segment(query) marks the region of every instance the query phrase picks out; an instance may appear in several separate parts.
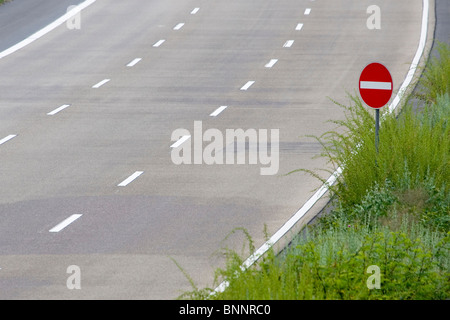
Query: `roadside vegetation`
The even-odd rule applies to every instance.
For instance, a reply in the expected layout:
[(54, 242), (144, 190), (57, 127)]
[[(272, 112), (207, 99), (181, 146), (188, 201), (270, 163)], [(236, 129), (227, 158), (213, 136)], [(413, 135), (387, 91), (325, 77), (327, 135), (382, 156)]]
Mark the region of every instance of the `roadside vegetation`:
[[(410, 96), (421, 101), (424, 107), (418, 112), (413, 110), (411, 103), (405, 102), (399, 115), (383, 113), (380, 134), (379, 153), (375, 150), (373, 112), (365, 107), (357, 95), (349, 95), (349, 103), (345, 105), (334, 101), (347, 115), (344, 121), (334, 121), (338, 128), (319, 137), (315, 137), (323, 146), (323, 155), (334, 168), (343, 167), (343, 172), (336, 184), (331, 187), (332, 205), (331, 211), (305, 230), (280, 254), (268, 253), (250, 269), (242, 270), (241, 266), (245, 258), (230, 250), (226, 250), (227, 260), (226, 267), (216, 271), (216, 286), (225, 279), (229, 282), (228, 288), (222, 293), (211, 295), (212, 288), (199, 289), (194, 286), (193, 291), (184, 293), (180, 298), (199, 299), (376, 299), (450, 299), (450, 104), (450, 49), (448, 44), (439, 44), (439, 57), (430, 59), (418, 84), (417, 93)], [(379, 287), (370, 286), (373, 267), (378, 268), (380, 277)], [(317, 173), (309, 172), (318, 177)]]

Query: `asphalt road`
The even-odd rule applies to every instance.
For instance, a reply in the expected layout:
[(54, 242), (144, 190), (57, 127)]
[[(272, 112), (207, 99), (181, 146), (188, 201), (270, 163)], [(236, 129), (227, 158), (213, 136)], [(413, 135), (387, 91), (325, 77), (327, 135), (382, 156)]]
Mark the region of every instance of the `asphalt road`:
[[(245, 238), (239, 231), (224, 240), (234, 228), (247, 228), (257, 246), (264, 242), (264, 225), (271, 235), (304, 204), (321, 182), (306, 174), (283, 175), (295, 169), (331, 168), (321, 159), (313, 159), (320, 151), (320, 146), (305, 134), (319, 135), (335, 127), (326, 120), (344, 118), (343, 112), (328, 97), (346, 103), (346, 91), (355, 92), (360, 71), (371, 61), (383, 62), (391, 72), (396, 90), (404, 80), (417, 48), (421, 29), (422, 0), (378, 1), (382, 16), (381, 30), (369, 30), (366, 25), (368, 1), (238, 0), (223, 1), (185, 0), (120, 1), (102, 0), (94, 3), (81, 12), (81, 29), (70, 29), (64, 24), (22, 49), (0, 60), (0, 139), (11, 138), (0, 145), (0, 299), (173, 299), (191, 287), (172, 259), (176, 260), (200, 287), (213, 286), (214, 270), (224, 264), (219, 249), (226, 247), (241, 250)], [(175, 165), (171, 158), (172, 132), (182, 127), (194, 135), (194, 121), (202, 121), (204, 131), (212, 127), (224, 133), (226, 129), (279, 129), (279, 169), (276, 175), (260, 175), (262, 164), (222, 165), (191, 164)], [(47, 1), (16, 0), (0, 8), (0, 52), (64, 13), (70, 1)], [(70, 290), (67, 286), (70, 265), (80, 266), (81, 290)], [(49, 232), (68, 217), (78, 218), (58, 232)], [(136, 172), (143, 172), (126, 186), (118, 186)], [(228, 107), (215, 117), (209, 115), (221, 106)], [(28, 24), (28, 12), (35, 13)]]
[(450, 16), (450, 2), (443, 0), (436, 0), (435, 8), (436, 22), (435, 32), (434, 36), (435, 40), (446, 43), (450, 43), (450, 19), (447, 18)]

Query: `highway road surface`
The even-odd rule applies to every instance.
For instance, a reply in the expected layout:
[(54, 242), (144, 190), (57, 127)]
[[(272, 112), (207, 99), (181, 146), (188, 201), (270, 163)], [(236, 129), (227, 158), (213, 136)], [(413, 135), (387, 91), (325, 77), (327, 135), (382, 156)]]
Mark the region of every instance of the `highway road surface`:
[[(173, 261), (177, 261), (199, 287), (214, 287), (214, 270), (223, 264), (221, 249), (227, 247), (241, 251), (245, 238), (239, 231), (227, 237), (234, 228), (247, 228), (258, 248), (265, 241), (264, 228), (272, 235), (308, 200), (321, 183), (306, 173), (284, 175), (295, 169), (333, 168), (322, 159), (312, 158), (321, 152), (320, 145), (305, 135), (319, 135), (335, 127), (327, 120), (344, 118), (344, 113), (329, 98), (347, 103), (346, 90), (355, 94), (360, 73), (369, 62), (378, 61), (389, 67), (397, 91), (405, 77), (418, 47), (422, 24), (422, 0), (372, 1), (350, 0), (230, 0), (226, 1), (188, 0), (129, 0), (125, 1), (97, 0), (90, 3), (81, 12), (18, 50), (2, 56), (0, 65), (0, 299), (173, 299), (191, 288), (189, 282)], [(262, 175), (260, 169), (269, 167), (267, 163), (221, 164), (174, 164), (175, 143), (185, 150), (199, 138), (196, 124), (224, 135), (227, 129), (253, 129), (257, 132), (279, 132), (279, 158), (272, 158), (274, 174)], [(69, 5), (81, 5), (84, 1), (15, 0), (0, 7), (0, 52), (4, 52), (65, 14)], [(376, 3), (381, 9), (380, 29), (369, 29), (367, 8)], [(192, 135), (181, 142), (171, 136), (179, 128)], [(319, 172), (325, 179), (330, 173)]]

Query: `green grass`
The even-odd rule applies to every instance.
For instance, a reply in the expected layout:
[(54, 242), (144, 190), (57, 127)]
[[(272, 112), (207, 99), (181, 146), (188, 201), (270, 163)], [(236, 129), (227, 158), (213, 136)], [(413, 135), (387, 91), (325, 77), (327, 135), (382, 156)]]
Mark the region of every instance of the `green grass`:
[[(216, 271), (216, 280), (213, 287), (225, 279), (230, 283), (226, 291), (211, 296), (212, 288), (197, 289), (193, 284), (193, 291), (185, 293), (181, 298), (198, 299), (373, 299), (450, 299), (450, 146), (449, 45), (439, 44), (439, 58), (430, 59), (419, 83), (417, 95), (426, 106), (417, 114), (408, 103), (403, 104), (401, 113), (397, 116), (387, 113), (382, 114), (379, 151), (375, 151), (374, 126), (374, 113), (365, 107), (357, 96), (349, 95), (349, 104), (345, 105), (334, 101), (347, 114), (344, 121), (334, 121), (338, 128), (319, 137), (312, 137), (323, 145), (322, 157), (326, 158), (333, 168), (342, 167), (343, 171), (338, 181), (331, 189), (334, 209), (295, 239), (291, 246), (276, 256), (272, 250), (246, 271), (241, 269), (244, 258), (235, 252), (226, 249), (226, 267)], [(381, 281), (379, 289), (369, 289), (366, 282), (371, 275), (366, 269), (373, 265), (379, 266)], [(254, 248), (248, 233), (249, 248)], [(319, 178), (317, 173), (308, 171), (313, 175)]]
[(376, 184), (382, 184), (388, 179), (392, 182), (395, 188), (404, 188), (405, 176), (409, 177), (411, 187), (424, 181), (431, 175), (435, 178), (434, 183), (438, 189), (442, 188), (448, 193), (448, 183), (450, 175), (450, 158), (449, 154), (450, 146), (450, 129), (448, 123), (450, 116), (450, 100), (448, 94), (439, 98), (437, 102), (424, 110), (420, 115), (416, 115), (409, 105), (404, 106), (400, 117), (396, 118), (394, 114), (384, 113), (380, 134), (379, 153), (375, 149), (374, 126), (374, 120), (370, 110), (365, 108), (359, 98), (351, 96), (352, 103), (349, 107), (339, 104), (347, 112), (347, 120), (334, 122), (342, 127), (345, 134), (336, 131), (328, 132), (321, 137), (317, 138), (322, 144), (324, 148), (323, 156), (336, 167), (344, 168), (338, 184), (332, 190), (343, 204), (348, 207), (358, 204), (366, 193), (370, 189)]
[[(230, 281), (229, 287), (222, 293), (214, 296), (215, 299), (276, 300), (305, 299), (309, 300), (326, 299), (443, 299), (448, 298), (450, 289), (449, 264), (450, 235), (431, 231), (422, 225), (408, 224), (405, 219), (398, 230), (393, 231), (388, 227), (359, 226), (342, 224), (333, 228), (315, 228), (306, 238), (301, 238), (280, 256), (276, 257), (271, 253), (258, 263), (258, 267), (243, 271), (238, 267), (241, 260), (234, 256), (235, 261), (220, 274)], [(381, 274), (380, 289), (369, 289), (366, 284), (369, 277), (368, 267), (373, 265), (379, 266)]]
[[(214, 288), (197, 289), (191, 280), (194, 290), (186, 293), (180, 298), (197, 299), (240, 300), (263, 300), (270, 299), (281, 300), (304, 299), (311, 300), (334, 299), (446, 299), (450, 297), (450, 233), (448, 229), (427, 223), (421, 215), (426, 207), (442, 208), (446, 205), (445, 213), (448, 218), (449, 200), (443, 198), (434, 191), (432, 178), (420, 189), (407, 189), (402, 192), (393, 190), (391, 183), (375, 187), (366, 194), (360, 205), (353, 208), (354, 213), (344, 212), (341, 207), (331, 214), (320, 220), (319, 224), (307, 228), (304, 234), (296, 238), (290, 246), (277, 256), (271, 250), (254, 266), (246, 270), (240, 269), (245, 259), (234, 251), (225, 250), (227, 262), (225, 268), (216, 270), (215, 286), (225, 279), (229, 282), (228, 288), (222, 293), (210, 295)], [(368, 268), (375, 265), (380, 268), (381, 278), (380, 289), (368, 289), (367, 284), (370, 274)], [(255, 249), (248, 234), (249, 247)]]
[(450, 49), (449, 45), (445, 43), (437, 42), (437, 49), (438, 53), (437, 56), (433, 57), (428, 61), (427, 68), (420, 81), (419, 86), (419, 90), (416, 96), (426, 103), (436, 103), (438, 97), (450, 92)]

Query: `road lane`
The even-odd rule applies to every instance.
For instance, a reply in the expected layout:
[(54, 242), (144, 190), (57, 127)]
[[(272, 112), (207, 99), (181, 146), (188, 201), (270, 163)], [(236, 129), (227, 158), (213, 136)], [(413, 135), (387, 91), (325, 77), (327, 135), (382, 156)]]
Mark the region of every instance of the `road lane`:
[[(69, 30), (62, 26), (26, 48), (0, 61), (0, 86), (2, 90), (0, 114), (0, 137), (16, 132), (19, 136), (0, 147), (2, 191), (0, 197), (0, 252), (2, 259), (0, 280), (1, 298), (174, 298), (183, 290), (189, 289), (189, 283), (168, 256), (175, 258), (200, 285), (212, 285), (213, 269), (224, 262), (214, 254), (224, 245), (241, 248), (243, 237), (238, 234), (226, 241), (222, 241), (233, 228), (246, 227), (254, 236), (256, 246), (264, 241), (263, 229), (265, 223), (272, 234), (305, 202), (320, 183), (307, 175), (260, 176), (260, 165), (174, 165), (170, 159), (171, 133), (180, 127), (194, 133), (194, 121), (203, 121), (204, 130), (215, 127), (223, 132), (228, 128), (280, 129), (280, 175), (298, 168), (314, 169), (326, 165), (322, 160), (310, 160), (321, 148), (303, 135), (320, 134), (332, 127), (325, 120), (342, 118), (342, 111), (326, 98), (345, 99), (345, 90), (354, 90), (361, 69), (371, 60), (383, 61), (390, 67), (396, 89), (404, 78), (415, 51), (420, 33), (421, 1), (399, 1), (394, 4), (383, 0), (383, 28), (375, 32), (366, 29), (366, 7), (358, 1), (287, 1), (281, 5), (275, 1), (230, 1), (224, 4), (205, 1), (131, 1), (125, 2), (98, 1), (82, 13), (82, 30)], [(65, 269), (72, 264), (80, 265), (84, 285), (78, 293), (67, 289)], [(84, 216), (55, 235), (47, 231), (75, 213)], [(117, 185), (138, 170), (146, 173), (122, 188)], [(59, 106), (71, 105), (56, 117), (48, 117), (47, 113)], [(226, 110), (218, 117), (210, 117), (211, 112), (226, 104)], [(91, 87), (103, 79), (112, 80), (97, 90)], [(143, 57), (132, 69), (126, 66), (136, 57)], [(272, 68), (264, 67), (274, 56), (279, 60)], [(240, 90), (250, 79), (255, 82), (245, 90)], [(185, 24), (178, 30), (173, 30), (181, 21)], [(299, 23), (303, 24), (301, 31), (295, 30)]]

